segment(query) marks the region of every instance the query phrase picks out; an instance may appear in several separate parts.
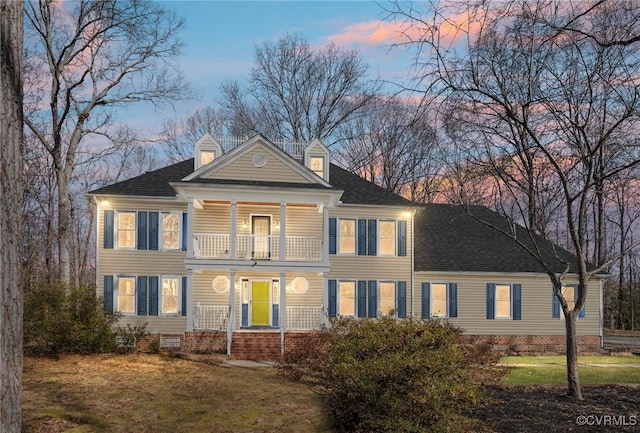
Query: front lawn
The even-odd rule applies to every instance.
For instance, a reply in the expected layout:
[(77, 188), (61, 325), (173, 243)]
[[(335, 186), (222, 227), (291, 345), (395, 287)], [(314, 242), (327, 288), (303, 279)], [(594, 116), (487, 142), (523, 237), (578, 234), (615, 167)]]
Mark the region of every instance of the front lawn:
[(58, 360), (46, 358), (24, 358), (23, 432), (48, 431), (63, 431), (67, 428), (76, 427), (76, 432), (256, 432), (291, 432), (320, 433), (332, 431), (313, 393), (304, 386), (283, 380), (273, 368), (229, 368), (154, 355), (137, 354), (131, 355), (64, 356)]

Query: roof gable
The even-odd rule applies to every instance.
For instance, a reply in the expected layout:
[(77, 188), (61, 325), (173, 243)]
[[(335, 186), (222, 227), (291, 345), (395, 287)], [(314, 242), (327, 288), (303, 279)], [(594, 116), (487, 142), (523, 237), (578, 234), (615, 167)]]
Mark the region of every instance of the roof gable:
[(202, 180), (214, 180), (260, 182), (282, 182), (308, 184), (320, 184), (326, 187), (331, 187), (328, 183), (320, 179), (312, 172), (261, 135), (258, 135), (249, 140), (218, 158), (209, 164), (200, 168), (182, 180), (188, 182)]

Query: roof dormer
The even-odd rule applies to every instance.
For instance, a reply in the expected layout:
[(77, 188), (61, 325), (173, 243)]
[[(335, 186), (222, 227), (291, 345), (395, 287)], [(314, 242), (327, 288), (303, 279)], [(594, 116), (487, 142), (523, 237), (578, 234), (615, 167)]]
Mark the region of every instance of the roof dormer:
[(320, 139), (316, 139), (304, 149), (303, 155), (304, 165), (312, 171), (318, 176), (328, 182), (329, 180), (329, 162), (330, 152), (328, 148), (324, 145)]
[(211, 134), (207, 132), (195, 143), (194, 164), (194, 171), (199, 169), (199, 168), (208, 164), (222, 155), (222, 146)]

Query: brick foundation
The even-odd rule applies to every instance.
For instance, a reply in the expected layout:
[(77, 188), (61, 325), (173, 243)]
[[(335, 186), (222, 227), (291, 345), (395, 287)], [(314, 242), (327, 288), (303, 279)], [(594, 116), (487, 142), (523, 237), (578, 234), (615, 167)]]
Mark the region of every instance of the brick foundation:
[[(501, 336), (479, 335), (463, 335), (463, 344), (480, 345), (490, 345), (492, 351), (502, 354), (564, 354), (566, 340), (564, 335), (546, 336)], [(231, 352), (231, 359), (262, 360), (270, 360), (275, 361), (281, 359), (281, 347), (280, 332), (276, 330), (258, 331), (248, 330), (234, 331)], [(180, 338), (181, 344), (179, 350), (189, 353), (206, 354), (226, 354), (227, 348), (227, 331), (194, 331), (179, 335), (161, 335), (167, 338)], [(602, 352), (601, 337), (597, 336), (577, 336), (579, 353), (597, 353)], [(310, 333), (299, 331), (285, 333), (285, 350), (292, 349), (298, 340)], [(150, 335), (138, 342), (138, 349), (143, 350), (149, 350), (149, 343), (158, 335)], [(179, 348), (160, 347), (164, 351), (173, 351)]]
[[(565, 353), (566, 347), (566, 338), (564, 335), (546, 336), (501, 336), (479, 335), (463, 335), (463, 342), (466, 344), (479, 345), (490, 345), (493, 352), (504, 354), (518, 354), (522, 355), (531, 354), (561, 354)], [(577, 336), (578, 349), (580, 353), (587, 353), (602, 352), (602, 344), (600, 336)]]

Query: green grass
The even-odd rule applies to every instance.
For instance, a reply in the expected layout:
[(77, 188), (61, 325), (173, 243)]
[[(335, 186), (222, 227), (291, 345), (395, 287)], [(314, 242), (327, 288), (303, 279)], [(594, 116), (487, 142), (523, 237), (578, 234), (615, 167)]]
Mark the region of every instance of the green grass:
[[(511, 367), (502, 382), (505, 385), (567, 385), (566, 368), (554, 366), (534, 367)], [(581, 385), (610, 384), (635, 384), (640, 383), (640, 368), (626, 367), (578, 367)]]
[[(505, 356), (499, 361), (504, 364), (555, 364), (566, 365), (566, 358), (563, 354), (559, 356)], [(640, 364), (640, 356), (578, 356), (578, 363), (583, 365), (586, 364)]]

